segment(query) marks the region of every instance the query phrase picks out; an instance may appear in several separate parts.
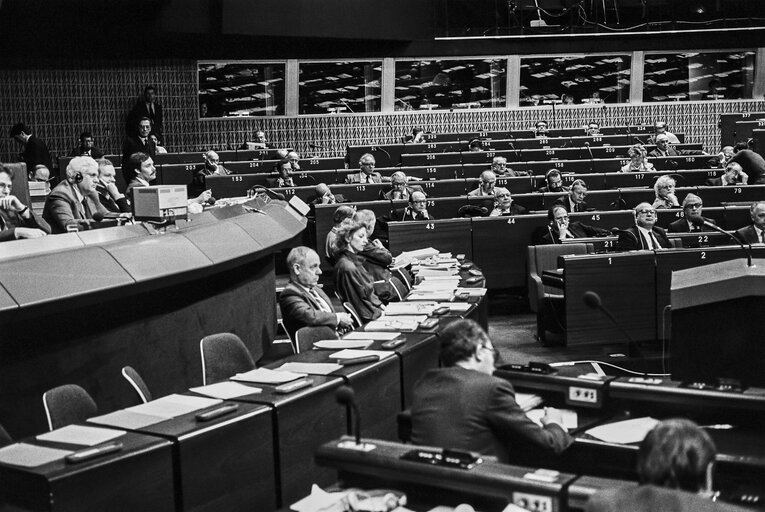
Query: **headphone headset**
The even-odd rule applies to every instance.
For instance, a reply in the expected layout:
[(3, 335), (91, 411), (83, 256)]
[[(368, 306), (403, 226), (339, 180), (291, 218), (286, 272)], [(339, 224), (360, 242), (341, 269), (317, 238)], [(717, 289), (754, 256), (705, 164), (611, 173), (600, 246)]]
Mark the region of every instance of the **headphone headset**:
[(71, 174), (67, 172), (67, 176), (70, 182), (75, 183), (81, 183), (83, 180), (83, 176), (81, 172), (77, 171), (72, 174)]

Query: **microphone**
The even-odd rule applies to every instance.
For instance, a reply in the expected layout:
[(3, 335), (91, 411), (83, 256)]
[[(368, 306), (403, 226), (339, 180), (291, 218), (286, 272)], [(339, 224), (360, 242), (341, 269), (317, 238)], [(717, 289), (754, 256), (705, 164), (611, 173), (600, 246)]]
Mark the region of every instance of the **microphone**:
[(104, 215), (100, 212), (95, 212), (91, 219), (72, 219), (66, 222), (65, 226), (67, 229), (67, 231), (71, 231), (88, 230), (92, 229), (93, 224), (100, 222), (104, 219)]
[(338, 388), (335, 394), (335, 398), (338, 403), (352, 409), (354, 417), (354, 423), (355, 445), (347, 446), (344, 447), (352, 447), (363, 451), (367, 451), (374, 448), (374, 445), (366, 444), (367, 443), (361, 444), (361, 426), (359, 409), (355, 399), (355, 392), (351, 387), (344, 385)]
[(584, 144), (587, 149), (590, 156), (590, 159), (594, 160), (594, 158), (590, 145), (591, 144), (587, 141), (585, 141)]
[[(601, 311), (622, 334), (628, 341), (628, 346), (631, 353), (640, 358), (645, 362), (645, 357), (635, 341), (617, 320), (613, 314), (603, 305), (600, 295), (594, 291), (588, 290), (583, 294), (582, 298), (584, 303), (587, 307)], [(642, 373), (647, 374), (647, 372)]]
[(266, 195), (274, 199), (285, 201), (286, 200), (284, 195), (273, 190), (263, 185), (255, 185), (248, 190), (248, 195), (254, 196), (257, 195), (258, 191), (261, 190), (265, 191)]
[(694, 226), (705, 227), (724, 234), (735, 241), (747, 255), (747, 267), (753, 267), (752, 258), (752, 251), (751, 244), (749, 244), (745, 247), (743, 243), (739, 239), (708, 220), (700, 216), (689, 216), (688, 219)]
[(95, 222), (101, 222), (104, 218), (104, 214), (98, 211), (97, 210), (93, 215), (92, 217)]

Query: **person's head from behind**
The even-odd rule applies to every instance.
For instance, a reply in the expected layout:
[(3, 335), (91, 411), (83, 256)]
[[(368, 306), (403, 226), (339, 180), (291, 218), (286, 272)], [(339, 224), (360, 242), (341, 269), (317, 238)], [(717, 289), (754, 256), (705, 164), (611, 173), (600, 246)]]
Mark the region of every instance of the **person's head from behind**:
[(424, 214), (427, 210), (427, 197), (424, 192), (418, 191), (414, 191), (409, 198), (409, 202), (411, 210), (417, 214)]
[(318, 255), (313, 249), (303, 246), (299, 246), (292, 249), (287, 256), (287, 263), (290, 274), (291, 280), (305, 287), (310, 288), (318, 283), (319, 277), (322, 273), (320, 266), (320, 260)]
[(744, 150), (751, 149), (751, 145), (749, 140), (740, 140), (735, 143), (734, 148), (734, 154), (739, 152), (740, 151)]
[(651, 230), (657, 220), (656, 216), (656, 212), (653, 206), (646, 202), (638, 204), (634, 209), (635, 221), (637, 226), (650, 230)]
[(483, 373), (491, 375), (494, 370), (495, 354), (493, 345), (487, 334), (479, 324), (469, 319), (460, 319), (450, 323), (439, 333), (440, 343), (440, 360), (445, 367), (464, 366), (477, 370)]
[(654, 184), (654, 188), (655, 194), (657, 198), (666, 199), (669, 195), (674, 194), (676, 182), (671, 176), (667, 175), (663, 175), (658, 178)]
[(321, 199), (322, 204), (327, 204), (335, 202), (335, 198), (331, 191), (330, 187), (325, 183), (321, 183), (317, 184), (314, 190), (317, 197)]
[(365, 225), (359, 222), (350, 219), (342, 222), (338, 229), (337, 235), (335, 242), (338, 252), (348, 251), (354, 253), (358, 253), (362, 252), (368, 241), (367, 229)]
[(355, 210), (352, 206), (342, 205), (337, 208), (334, 212), (333, 217), (333, 225), (338, 226), (344, 221), (352, 218), (355, 214)]
[(131, 155), (129, 159), (129, 163), (138, 177), (147, 182), (153, 181), (156, 177), (156, 169), (154, 165), (153, 160), (150, 155), (142, 152), (136, 152)]
[(355, 223), (356, 222), (360, 223), (364, 225), (367, 231), (367, 236), (371, 237), (375, 227), (376, 223), (376, 218), (375, 214), (372, 210), (364, 209), (361, 210), (357, 210), (352, 219)]
[(692, 421), (685, 419), (670, 419), (659, 422), (647, 435), (639, 447), (637, 468), (640, 484), (648, 484), (696, 493), (711, 490), (711, 473), (716, 451), (715, 445), (709, 435)]
[(79, 137), (80, 147), (84, 149), (92, 149), (94, 145), (94, 141), (91, 132), (87, 131), (83, 131)]
[(116, 171), (112, 162), (105, 158), (101, 158), (97, 160), (99, 180), (106, 185), (112, 184), (116, 182)]
[(472, 152), (479, 152), (484, 150), (483, 145), (483, 141), (479, 138), (474, 138), (469, 141), (468, 146), (468, 150)]
[(572, 183), (570, 191), (570, 196), (572, 203), (577, 205), (583, 203), (587, 193), (587, 186), (585, 182), (581, 179), (577, 179)]
[(548, 170), (545, 176), (547, 187), (550, 192), (558, 192), (563, 190), (563, 182), (561, 174), (559, 170), (555, 168)]
[(79, 156), (72, 159), (69, 163), (66, 169), (66, 176), (68, 181), (74, 186), (78, 187), (82, 194), (86, 194), (95, 190), (99, 172), (98, 167), (98, 163), (92, 158), (88, 156)]

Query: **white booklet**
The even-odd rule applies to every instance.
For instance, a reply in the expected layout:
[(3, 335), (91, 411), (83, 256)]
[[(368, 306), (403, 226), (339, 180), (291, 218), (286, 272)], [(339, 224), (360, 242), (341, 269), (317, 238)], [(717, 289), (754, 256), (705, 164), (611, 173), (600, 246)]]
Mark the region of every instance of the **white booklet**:
[(303, 373), (293, 373), (285, 371), (280, 371), (263, 368), (258, 368), (245, 373), (241, 373), (231, 377), (231, 380), (261, 384), (281, 384), (302, 378), (307, 375)]

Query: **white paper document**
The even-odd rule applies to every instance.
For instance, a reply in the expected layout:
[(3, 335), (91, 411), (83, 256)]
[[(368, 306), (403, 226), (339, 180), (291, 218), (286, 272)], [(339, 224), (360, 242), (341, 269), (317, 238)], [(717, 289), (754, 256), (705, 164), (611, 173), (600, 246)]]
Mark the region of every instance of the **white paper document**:
[(254, 387), (230, 381), (225, 381), (205, 386), (190, 388), (190, 391), (210, 397), (225, 400), (262, 392), (261, 388)]
[(261, 384), (281, 384), (302, 378), (307, 375), (304, 373), (293, 373), (285, 371), (280, 371), (263, 368), (259, 368), (245, 373), (238, 374), (232, 377), (231, 380)]
[(472, 304), (467, 302), (441, 302), (437, 304), (440, 307), (444, 306), (449, 308), (451, 312), (467, 312), (472, 306)]
[(387, 305), (385, 311), (385, 316), (408, 315), (431, 315), (438, 306), (436, 302), (419, 301), (417, 302), (408, 302), (392, 302)]
[(79, 425), (69, 425), (58, 429), (36, 436), (37, 440), (85, 446), (92, 446), (112, 440), (125, 434), (126, 432), (119, 430), (109, 429)]
[(406, 297), (408, 301), (450, 301), (454, 296), (454, 291), (413, 291)]
[(345, 349), (330, 355), (329, 358), (336, 360), (352, 359), (367, 356), (374, 355), (378, 356), (380, 360), (382, 360), (394, 355), (394, 352), (389, 351), (367, 350)]
[(127, 429), (138, 429), (168, 420), (168, 418), (164, 416), (151, 415), (122, 409), (108, 414), (90, 418), (87, 421), (91, 423)]
[(368, 347), (372, 344), (373, 340), (350, 340), (345, 339), (341, 340), (324, 340), (318, 341), (313, 344), (313, 348), (328, 350), (355, 349), (364, 349)]
[(639, 443), (644, 439), (648, 432), (654, 428), (659, 420), (649, 417), (642, 417), (628, 420), (611, 423), (594, 427), (587, 430), (586, 433), (596, 438), (606, 442), (621, 444)]
[(172, 418), (203, 409), (221, 403), (221, 400), (208, 398), (190, 396), (186, 395), (172, 394), (141, 405), (130, 407), (125, 410), (157, 416), (163, 416), (167, 418)]
[(312, 363), (292, 362), (288, 362), (277, 368), (278, 371), (287, 372), (294, 374), (327, 375), (331, 374), (333, 372), (343, 368), (342, 365), (334, 363)]
[(399, 332), (378, 332), (370, 330), (368, 331), (354, 331), (347, 334), (343, 338), (344, 341), (351, 340), (372, 340), (389, 341), (395, 339), (400, 336)]
[(74, 452), (67, 450), (57, 449), (45, 447), (24, 443), (16, 443), (0, 449), (0, 462), (2, 463), (25, 467), (37, 467), (61, 459)]

